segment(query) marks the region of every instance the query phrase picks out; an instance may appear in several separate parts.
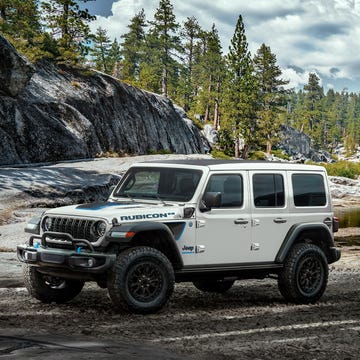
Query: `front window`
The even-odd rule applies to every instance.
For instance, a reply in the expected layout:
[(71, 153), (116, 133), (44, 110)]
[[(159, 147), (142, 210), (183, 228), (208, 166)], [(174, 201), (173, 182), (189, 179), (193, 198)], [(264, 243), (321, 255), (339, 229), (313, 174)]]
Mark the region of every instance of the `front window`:
[(135, 198), (148, 199), (154, 199), (185, 202), (190, 200), (193, 196), (202, 174), (201, 170), (196, 170), (176, 168), (160, 168), (138, 167), (132, 167), (125, 175), (123, 179), (118, 186), (114, 194), (115, 197), (126, 197), (131, 199)]

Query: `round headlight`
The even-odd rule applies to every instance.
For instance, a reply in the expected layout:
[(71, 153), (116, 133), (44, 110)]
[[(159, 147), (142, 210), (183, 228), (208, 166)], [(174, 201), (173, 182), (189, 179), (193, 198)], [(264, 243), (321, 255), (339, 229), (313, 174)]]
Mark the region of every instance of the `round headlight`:
[(100, 237), (104, 236), (106, 231), (106, 227), (107, 227), (105, 222), (103, 221), (100, 221), (96, 222), (94, 227), (95, 233), (98, 237)]
[(51, 228), (52, 222), (52, 218), (48, 217), (46, 217), (43, 222), (43, 228), (45, 231), (49, 231)]

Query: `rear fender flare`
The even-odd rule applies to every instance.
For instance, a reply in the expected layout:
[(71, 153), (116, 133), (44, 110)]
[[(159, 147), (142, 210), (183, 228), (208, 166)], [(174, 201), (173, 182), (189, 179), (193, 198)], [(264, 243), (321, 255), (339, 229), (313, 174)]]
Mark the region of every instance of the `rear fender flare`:
[[(301, 224), (297, 224), (290, 228), (276, 256), (275, 261), (277, 263), (284, 263), (287, 256), (292, 247), (298, 240), (303, 232), (314, 232), (319, 233), (319, 240), (326, 245), (329, 249), (334, 246), (333, 236), (329, 228), (323, 223), (305, 223)], [(322, 249), (327, 257), (328, 255), (326, 249)], [(318, 241), (314, 241), (315, 246)], [(316, 238), (311, 240), (317, 240)]]

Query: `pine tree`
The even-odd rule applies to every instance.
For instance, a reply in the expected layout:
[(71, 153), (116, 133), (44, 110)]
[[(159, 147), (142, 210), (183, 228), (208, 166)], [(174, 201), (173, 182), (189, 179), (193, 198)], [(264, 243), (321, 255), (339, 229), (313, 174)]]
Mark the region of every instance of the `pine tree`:
[(122, 36), (123, 41), (121, 45), (122, 47), (121, 54), (123, 58), (122, 65), (122, 72), (121, 76), (123, 80), (133, 83), (139, 82), (141, 64), (144, 58), (145, 46), (145, 35), (146, 19), (144, 9), (143, 9), (132, 18), (130, 23), (127, 27), (129, 28), (129, 32), (123, 35)]
[(45, 50), (41, 50), (46, 40), (46, 37), (41, 30), (39, 10), (37, 5), (39, 1), (35, 0), (0, 0), (0, 33), (7, 37), (19, 51), (26, 55), (29, 59), (34, 60), (43, 56), (48, 55)]
[(200, 84), (197, 97), (197, 110), (204, 115), (204, 122), (213, 121), (215, 129), (218, 129), (220, 116), (219, 111), (219, 106), (221, 101), (222, 95), (221, 87), (225, 76), (225, 68), (219, 36), (215, 25), (213, 25), (211, 31), (203, 34), (205, 40), (203, 44), (203, 50), (196, 66), (197, 70), (197, 75), (200, 81)]
[(245, 29), (241, 14), (238, 19), (227, 57), (228, 80), (227, 78), (225, 97), (223, 104), (223, 112), (222, 131), (227, 132), (227, 136), (231, 138), (234, 144), (234, 153), (235, 157), (239, 157), (240, 153), (240, 139), (243, 143), (241, 158), (246, 158), (251, 148), (256, 144), (257, 128), (256, 111), (257, 113), (257, 82), (253, 72), (253, 66), (245, 33)]
[[(50, 29), (52, 37), (55, 39), (58, 45), (59, 55), (58, 60), (72, 65), (83, 62), (89, 48), (89, 46), (85, 44), (90, 40), (90, 29), (88, 24), (96, 18), (90, 14), (87, 9), (81, 10), (76, 0), (48, 0), (41, 3), (43, 14), (43, 20), (48, 28)], [(86, 3), (89, 0), (78, 0)]]
[(111, 75), (119, 79), (121, 78), (121, 59), (122, 59), (120, 46), (116, 38), (115, 38), (109, 49), (108, 53), (107, 62), (107, 66)]
[(304, 86), (305, 96), (305, 100), (304, 107), (305, 105), (304, 121), (305, 131), (311, 136), (314, 141), (314, 147), (322, 147), (323, 143), (322, 139), (324, 131), (326, 124), (323, 117), (322, 101), (321, 101), (324, 96), (323, 88), (320, 85), (320, 78), (314, 73), (310, 73), (308, 83)]
[(106, 30), (100, 27), (96, 31), (95, 35), (93, 37), (94, 46), (91, 52), (96, 69), (100, 71), (104, 72), (108, 74), (111, 74), (112, 69), (109, 68), (108, 59), (111, 42)]
[[(153, 25), (152, 31), (152, 35), (158, 38), (158, 44), (160, 52), (160, 59), (162, 75), (161, 78), (161, 91), (164, 96), (168, 97), (168, 88), (169, 82), (173, 81), (178, 73), (178, 68), (176, 60), (174, 58), (177, 52), (182, 52), (179, 36), (177, 34), (179, 27), (173, 12), (173, 6), (170, 2), (170, 0), (160, 0), (159, 5), (154, 15), (154, 21), (150, 23)], [(173, 77), (173, 79), (169, 78)]]
[(181, 39), (183, 40), (184, 56), (184, 64), (179, 85), (178, 93), (180, 104), (182, 104), (185, 111), (189, 111), (195, 95), (194, 82), (193, 75), (193, 71), (195, 60), (195, 48), (201, 32), (201, 28), (196, 18), (194, 17), (188, 17), (185, 23), (181, 32)]
[(281, 119), (279, 115), (285, 111), (286, 97), (285, 98), (286, 92), (283, 86), (290, 82), (280, 78), (282, 74), (280, 67), (276, 63), (276, 56), (272, 53), (270, 48), (264, 44), (262, 44), (254, 58), (254, 67), (259, 87), (259, 102), (260, 108), (258, 114), (259, 135), (266, 140), (266, 151), (269, 155), (271, 152), (272, 143), (277, 140), (280, 132)]

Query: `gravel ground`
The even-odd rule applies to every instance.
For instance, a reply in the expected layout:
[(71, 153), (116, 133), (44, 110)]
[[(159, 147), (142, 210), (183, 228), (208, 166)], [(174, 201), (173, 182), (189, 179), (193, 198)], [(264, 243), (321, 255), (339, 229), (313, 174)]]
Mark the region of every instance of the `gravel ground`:
[(266, 359), (273, 357), (280, 359), (357, 359), (360, 349), (360, 305), (359, 301), (360, 285), (360, 269), (342, 269), (334, 266), (331, 270), (328, 287), (322, 299), (316, 305), (293, 305), (285, 303), (277, 289), (276, 282), (269, 280), (262, 280), (237, 282), (229, 292), (223, 295), (211, 295), (202, 293), (189, 284), (178, 284), (169, 305), (157, 314), (145, 316), (116, 313), (113, 309), (106, 291), (91, 284), (87, 285), (80, 295), (68, 304), (60, 305), (44, 305), (29, 297), (24, 288), (0, 288), (0, 329), (9, 333), (16, 328), (17, 336), (43, 335), (64, 336), (71, 334), (71, 339), (80, 339), (85, 336), (100, 341), (118, 341), (136, 344), (144, 344), (185, 356), (193, 356), (199, 359)]
[[(360, 246), (346, 246), (346, 236), (359, 236), (359, 229), (342, 230), (340, 234), (343, 252), (342, 259), (331, 266), (327, 291), (316, 305), (299, 305), (287, 304), (280, 295), (275, 279), (239, 281), (224, 295), (202, 293), (189, 283), (177, 284), (169, 304), (158, 314), (144, 316), (115, 312), (106, 291), (91, 283), (87, 284), (81, 294), (69, 303), (61, 305), (45, 305), (30, 297), (22, 284), (20, 263), (16, 260), (14, 251), (17, 244), (24, 242), (28, 236), (23, 231), (24, 224), (29, 218), (44, 209), (19, 208), (7, 212), (12, 201), (0, 188), (0, 200), (2, 204), (3, 225), (0, 230), (0, 356), (11, 359), (67, 359), (75, 357), (79, 359), (195, 359), (199, 360), (246, 359), (325, 359), (340, 360), (359, 359), (360, 341)], [(20, 201), (22, 189), (28, 187), (25, 179), (17, 181), (19, 173), (13, 173), (13, 180), (6, 183), (9, 191)], [(63, 170), (62, 186), (67, 186), (69, 170)], [(10, 175), (7, 169), (0, 169), (0, 177)], [(111, 167), (111, 163), (103, 162), (103, 168)], [(37, 199), (32, 193), (30, 199)]]

